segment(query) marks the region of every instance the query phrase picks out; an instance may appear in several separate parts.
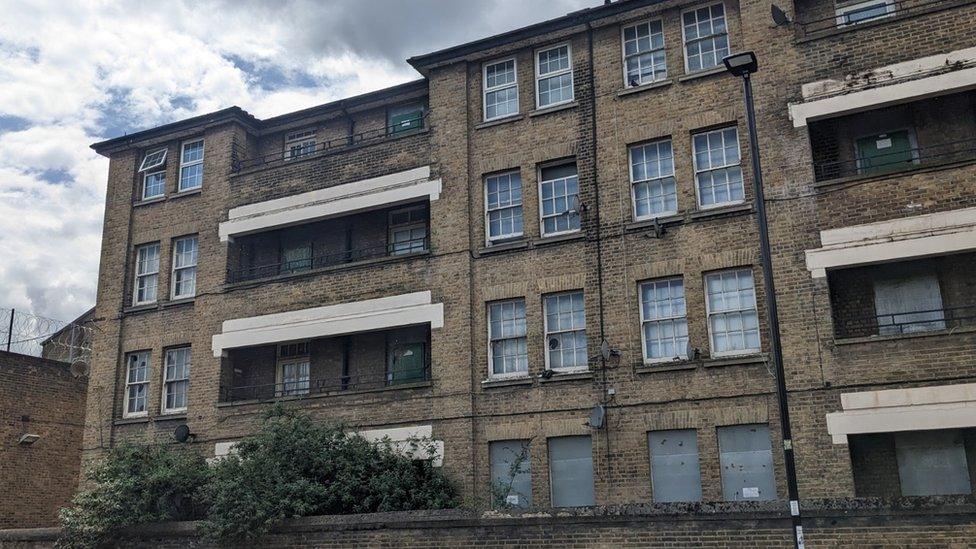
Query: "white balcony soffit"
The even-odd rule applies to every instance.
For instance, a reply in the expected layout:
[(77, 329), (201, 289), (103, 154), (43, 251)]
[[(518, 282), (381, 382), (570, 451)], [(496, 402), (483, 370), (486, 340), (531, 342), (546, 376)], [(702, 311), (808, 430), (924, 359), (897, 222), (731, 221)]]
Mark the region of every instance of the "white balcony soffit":
[(850, 74), (843, 80), (824, 80), (802, 85), (804, 103), (789, 104), (789, 115), (795, 127), (800, 128), (815, 120), (840, 116), (900, 103), (955, 93), (976, 88), (976, 48), (969, 48), (944, 54), (931, 56), (877, 68), (864, 73)]
[(443, 327), (443, 303), (432, 303), (430, 290), (412, 293), (354, 302), (223, 321), (222, 332), (212, 337), (212, 348), (215, 357), (220, 357), (229, 349), (379, 330), (412, 325), (429, 324), (432, 329)]
[(842, 411), (826, 414), (828, 432), (832, 437), (834, 444), (846, 444), (848, 435), (859, 434), (976, 427), (976, 383), (848, 393), (841, 394)]
[(828, 269), (871, 264), (976, 250), (976, 208), (966, 208), (861, 225), (821, 231), (822, 248), (806, 251), (806, 264), (813, 278), (824, 278)]
[(264, 230), (315, 221), (383, 206), (390, 205), (425, 197), (432, 201), (438, 199), (442, 188), (441, 179), (430, 180), (430, 165), (409, 170), (276, 199), (233, 208), (229, 211), (228, 220), (219, 224), (220, 241), (225, 242), (234, 237)]

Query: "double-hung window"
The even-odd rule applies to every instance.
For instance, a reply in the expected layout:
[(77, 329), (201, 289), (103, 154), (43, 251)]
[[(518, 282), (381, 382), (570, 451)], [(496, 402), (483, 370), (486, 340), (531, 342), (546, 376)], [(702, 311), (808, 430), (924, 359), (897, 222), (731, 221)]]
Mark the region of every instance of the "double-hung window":
[(484, 101), (484, 120), (489, 121), (510, 116), (518, 113), (518, 93), (516, 67), (516, 62), (514, 58), (504, 60), (484, 65), (483, 81)]
[(174, 240), (173, 253), (172, 298), (176, 299), (193, 297), (195, 295), (198, 253), (198, 236), (190, 236)]
[(164, 375), (164, 383), (162, 403), (162, 413), (172, 413), (186, 410), (191, 364), (191, 347), (181, 347), (167, 350), (165, 354)]
[(136, 250), (136, 263), (134, 291), (134, 304), (137, 305), (155, 302), (157, 298), (160, 246), (159, 242), (140, 246)]
[(687, 358), (688, 329), (683, 281), (679, 278), (649, 281), (640, 284), (640, 297), (641, 301), (640, 316), (642, 328), (642, 339), (645, 364)]
[(489, 357), (491, 369), (491, 377), (499, 378), (524, 376), (528, 374), (525, 305), (525, 300), (521, 298), (497, 302), (488, 304), (489, 336)]
[(625, 85), (631, 87), (643, 85), (662, 80), (667, 78), (666, 56), (662, 20), (654, 20), (623, 27), (622, 31)]
[(754, 353), (760, 351), (759, 327), (753, 276), (751, 269), (746, 268), (709, 274), (705, 276), (706, 294), (706, 304), (711, 342), (712, 356), (719, 356)]
[(418, 205), (389, 212), (389, 254), (398, 255), (424, 251), (427, 249), (427, 205)]
[(135, 417), (147, 414), (149, 382), (149, 350), (129, 354), (127, 358), (125, 400), (124, 417)]
[(145, 200), (159, 197), (164, 195), (165, 191), (165, 173), (164, 166), (168, 149), (164, 148), (148, 152), (144, 157), (138, 172), (143, 172), (143, 176), (142, 199)]
[(278, 346), (278, 362), (277, 366), (278, 388), (275, 396), (282, 396), (304, 394), (308, 394), (310, 379), (310, 359), (308, 342), (299, 342), (301, 343), (283, 344)]
[(542, 236), (548, 236), (576, 231), (580, 230), (580, 217), (578, 209), (579, 197), (579, 186), (576, 163), (540, 168), (540, 203)]
[(644, 220), (677, 213), (677, 196), (674, 169), (672, 143), (670, 139), (666, 139), (641, 145), (630, 147), (630, 159), (634, 214), (635, 220)]
[(737, 203), (744, 201), (744, 188), (737, 128), (731, 127), (697, 134), (693, 136), (695, 177), (700, 208), (708, 208)]
[(572, 68), (571, 49), (569, 44), (563, 44), (556, 47), (540, 50), (536, 54), (536, 74), (537, 108), (542, 108), (570, 102), (574, 99), (574, 90)]
[(840, 5), (836, 8), (837, 26), (845, 26), (854, 25), (887, 17), (891, 15), (895, 12), (895, 4), (894, 0), (871, 0)]
[(685, 47), (685, 57), (686, 73), (692, 73), (713, 68), (721, 65), (723, 58), (729, 55), (730, 51), (724, 6), (721, 2), (713, 5), (688, 11), (682, 14), (683, 32)]
[(291, 160), (314, 154), (316, 147), (316, 131), (313, 129), (305, 129), (307, 130), (296, 131), (286, 134), (285, 145), (285, 160)]
[(523, 235), (522, 182), (518, 170), (502, 174), (485, 177), (486, 195), (486, 218), (487, 236), (489, 242), (517, 237)]
[(582, 290), (573, 292), (549, 295), (544, 298), (544, 309), (545, 337), (548, 369), (556, 371), (575, 371), (587, 369), (588, 364), (584, 298)]
[(184, 191), (196, 189), (202, 187), (203, 177), (204, 145), (204, 139), (195, 139), (197, 140), (183, 142), (181, 152), (181, 161), (179, 187), (178, 191)]

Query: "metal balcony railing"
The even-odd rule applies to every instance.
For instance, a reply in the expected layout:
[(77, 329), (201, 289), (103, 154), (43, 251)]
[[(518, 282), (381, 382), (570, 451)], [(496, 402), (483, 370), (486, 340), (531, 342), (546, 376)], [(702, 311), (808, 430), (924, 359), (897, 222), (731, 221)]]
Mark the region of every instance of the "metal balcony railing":
[(429, 237), (415, 239), (390, 243), (382, 245), (349, 250), (283, 262), (232, 269), (228, 269), (227, 278), (228, 283), (235, 283), (289, 274), (295, 274), (316, 269), (335, 266), (386, 257), (393, 257), (429, 251)]
[(300, 380), (278, 383), (231, 387), (220, 387), (220, 402), (227, 403), (250, 401), (267, 401), (281, 398), (331, 394), (340, 394), (344, 392), (380, 389), (412, 384), (430, 380), (431, 365), (427, 364), (420, 368), (378, 373), (351, 375), (327, 378)]
[(394, 137), (417, 133), (427, 127), (427, 112), (417, 117), (401, 121), (396, 124), (352, 134), (339, 138), (322, 141), (316, 140), (315, 145), (294, 150), (288, 149), (282, 151), (249, 158), (244, 151), (235, 146), (232, 165), (232, 172), (237, 173), (248, 169), (265, 166), (283, 165), (292, 162), (308, 158), (336, 153), (357, 146), (381, 142)]
[(867, 158), (857, 158), (845, 160), (814, 163), (816, 181), (823, 181), (860, 175), (868, 175), (892, 173), (976, 159), (976, 138), (927, 146), (878, 155)]
[(855, 28), (859, 25), (880, 20), (891, 17), (916, 14), (944, 6), (951, 0), (895, 0), (886, 5), (872, 4), (864, 7), (841, 12), (828, 17), (796, 22), (798, 33), (803, 37), (838, 28)]
[(879, 335), (901, 335), (950, 330), (955, 328), (976, 327), (976, 304), (937, 309), (909, 311), (856, 318), (849, 319), (837, 326), (838, 338), (864, 337)]

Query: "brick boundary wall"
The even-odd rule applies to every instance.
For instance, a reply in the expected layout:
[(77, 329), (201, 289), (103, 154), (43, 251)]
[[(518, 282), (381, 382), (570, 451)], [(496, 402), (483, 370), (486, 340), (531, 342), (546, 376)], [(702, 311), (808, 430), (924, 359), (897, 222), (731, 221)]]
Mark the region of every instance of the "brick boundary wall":
[[(513, 514), (464, 510), (382, 513), (367, 515), (323, 516), (294, 519), (258, 544), (263, 547), (415, 547), (426, 548), (473, 547), (489, 548), (508, 547), (792, 547), (789, 516), (782, 501), (763, 504), (631, 505), (567, 510), (548, 510)], [(804, 506), (804, 525), (807, 547), (915, 547), (959, 549), (976, 546), (976, 499), (968, 496), (943, 498), (818, 500)], [(149, 548), (213, 547), (198, 538), (193, 521), (152, 525), (130, 530), (119, 546)], [(0, 549), (44, 549), (52, 547), (58, 531), (54, 528), (0, 530)]]

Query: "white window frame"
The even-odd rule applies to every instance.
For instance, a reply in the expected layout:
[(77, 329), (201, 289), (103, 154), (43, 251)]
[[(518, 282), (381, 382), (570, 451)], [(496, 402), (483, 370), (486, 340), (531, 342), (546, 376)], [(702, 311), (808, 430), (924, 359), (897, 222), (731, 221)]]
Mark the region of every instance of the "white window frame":
[[(161, 257), (161, 246), (159, 242), (153, 242), (136, 246), (135, 251), (134, 280), (133, 278), (133, 305), (141, 305), (155, 303), (159, 300), (159, 269)], [(150, 300), (139, 300), (139, 284), (141, 279), (155, 276), (155, 285), (154, 298)], [(140, 258), (141, 251), (145, 249), (147, 250), (154, 247), (156, 250), (156, 265), (155, 270), (148, 270), (144, 272), (140, 272), (141, 263)]]
[[(536, 109), (546, 109), (573, 102), (575, 99), (575, 81), (573, 73), (573, 59), (571, 43), (567, 42), (557, 44), (537, 49), (534, 53), (535, 77), (535, 91)], [(540, 94), (541, 90), (540, 85), (540, 80), (562, 76), (569, 73), (570, 79), (570, 88), (571, 94), (570, 98), (548, 104), (544, 106), (540, 104)], [(541, 54), (564, 47), (564, 45), (567, 49), (568, 68), (549, 73), (542, 75), (540, 72), (540, 65), (539, 58)]]
[[(278, 344), (276, 351), (276, 382), (275, 397), (290, 396), (298, 396), (310, 394), (311, 384), (311, 376), (310, 341), (303, 341), (286, 344)], [(308, 371), (308, 377), (304, 380), (305, 387), (298, 387), (290, 390), (285, 388), (284, 370), (285, 366), (294, 364), (306, 364)], [(287, 356), (283, 356), (282, 349), (293, 345), (299, 345), (298, 349), (305, 352)], [(303, 380), (299, 379), (293, 383), (301, 384)]]
[[(549, 237), (577, 233), (582, 230), (582, 219), (580, 219), (580, 227), (560, 231), (548, 232), (545, 229), (545, 220), (551, 218), (556, 218), (567, 214), (572, 211), (569, 207), (572, 195), (567, 194), (567, 210), (561, 213), (546, 215), (543, 212), (543, 196), (542, 187), (544, 183), (554, 183), (561, 180), (569, 179), (569, 177), (565, 177), (554, 179), (543, 180), (542, 173), (543, 169), (572, 165), (576, 168), (576, 175), (578, 191), (576, 195), (579, 200), (579, 194), (581, 190), (579, 183), (579, 167), (575, 159), (572, 162), (556, 163), (538, 167), (537, 171), (538, 177), (537, 189), (539, 216), (539, 228), (541, 237)], [(580, 211), (576, 211), (576, 216), (581, 217)]]
[[(291, 161), (307, 157), (313, 155), (316, 150), (316, 129), (311, 129), (297, 130), (286, 133), (284, 147), (284, 157), (286, 161)], [(292, 147), (298, 146), (298, 152), (294, 153)], [(310, 150), (305, 149), (310, 145)]]
[[(687, 360), (687, 342), (690, 336), (686, 336), (686, 341), (684, 347), (677, 349), (680, 353), (674, 357), (667, 357), (649, 358), (647, 351), (647, 340), (644, 329), (646, 324), (655, 323), (672, 322), (683, 319), (687, 327), (688, 320), (687, 309), (687, 297), (683, 277), (673, 277), (645, 280), (638, 283), (638, 292), (640, 331), (642, 354), (642, 360), (645, 365), (657, 365), (663, 363), (674, 362), (676, 357), (682, 360)], [(674, 281), (681, 282), (682, 296), (685, 301), (685, 314), (681, 316), (672, 316), (649, 319), (645, 317), (644, 311), (643, 290), (645, 285), (654, 285), (668, 283), (669, 289)]]
[[(486, 303), (486, 316), (487, 324), (486, 328), (488, 345), (488, 379), (493, 380), (524, 378), (529, 377), (528, 352), (527, 304), (524, 297), (518, 297), (501, 300)], [(526, 367), (525, 371), (494, 373), (494, 367), (492, 344), (493, 340), (491, 330), (491, 307), (494, 305), (501, 305), (507, 303), (516, 303), (521, 301), (526, 315), (525, 321), (526, 325), (525, 333), (520, 337), (500, 338), (498, 340), (511, 339), (524, 339), (526, 342)]]
[[(730, 54), (732, 51), (732, 46), (729, 25), (729, 14), (727, 6), (722, 2), (709, 2), (711, 3), (699, 4), (694, 7), (683, 10), (680, 15), (679, 21), (682, 31), (682, 46), (685, 74), (695, 74), (724, 67), (720, 59), (714, 67), (703, 68), (691, 71), (688, 64), (688, 51), (687, 47), (689, 43), (686, 34), (684, 19), (686, 13), (693, 12), (699, 9), (706, 8), (710, 9), (714, 6), (721, 4), (723, 7), (723, 15), (726, 30), (724, 34), (727, 38), (727, 43)], [(713, 37), (720, 36), (720, 34), (714, 34), (704, 38), (696, 38), (695, 41), (702, 41)]]
[[(635, 22), (628, 24), (621, 25), (620, 35), (621, 41), (622, 69), (622, 74), (625, 88), (632, 88), (663, 81), (668, 78), (667, 59), (667, 42), (662, 18), (654, 18)], [(639, 81), (635, 86), (629, 82), (627, 61), (629, 57), (638, 57), (644, 54), (651, 53), (664, 50), (665, 54), (665, 69), (663, 74), (659, 77), (657, 72), (654, 73), (654, 78), (648, 82)], [(626, 52), (626, 42), (625, 33), (627, 29), (645, 25), (649, 26), (655, 22), (661, 23), (662, 31), (662, 44), (660, 48), (653, 48), (645, 52), (639, 52), (629, 55)]]
[[(487, 246), (507, 240), (524, 236), (524, 183), (519, 169), (504, 172), (487, 175), (484, 176), (483, 192), (485, 209), (485, 241)], [(517, 204), (513, 203), (507, 206), (491, 208), (489, 207), (488, 190), (488, 179), (506, 176), (512, 176), (513, 174), (518, 176), (520, 184), (520, 193), (522, 197)], [(523, 229), (522, 231), (493, 236), (490, 234), (490, 215), (492, 212), (512, 209), (521, 208)]]
[[(161, 148), (150, 151), (145, 154), (140, 166), (137, 172), (143, 172), (151, 170), (165, 164), (168, 152), (168, 148)], [(154, 163), (149, 163), (149, 159), (154, 155), (159, 153), (162, 153), (160, 157)]]
[[(482, 75), (483, 91), (482, 95), (483, 119), (486, 122), (502, 119), (518, 115), (520, 112), (518, 82), (518, 63), (516, 57), (512, 56), (487, 62), (482, 65)], [(510, 88), (515, 87), (515, 96), (516, 112), (490, 118), (487, 115), (487, 99), (488, 93)], [(513, 71), (514, 79), (511, 83), (499, 86), (489, 88), (487, 78), (487, 71), (488, 67), (508, 62), (513, 61)]]
[[(756, 355), (761, 353), (762, 347), (762, 328), (757, 303), (757, 292), (755, 274), (751, 267), (741, 267), (710, 272), (704, 274), (703, 279), (705, 296), (706, 316), (706, 320), (709, 339), (709, 344), (710, 356), (714, 358), (721, 357), (741, 356)], [(752, 278), (753, 284), (753, 300), (751, 309), (739, 309), (738, 312), (749, 311), (755, 311), (757, 320), (757, 347), (748, 349), (724, 351), (716, 351), (714, 341), (714, 335), (711, 321), (713, 313), (709, 304), (708, 291), (708, 279), (711, 277), (729, 273), (738, 273), (741, 272), (748, 272)], [(722, 312), (713, 314), (726, 314), (733, 311), (724, 311)]]
[[(199, 251), (199, 240), (197, 235), (187, 235), (173, 240), (172, 253), (171, 294), (171, 299), (182, 299), (194, 297), (196, 295), (197, 279), (197, 270)], [(177, 278), (178, 274), (192, 269), (193, 277), (193, 292), (187, 293), (177, 294)], [(179, 243), (194, 240), (194, 248), (192, 254), (192, 262), (177, 266), (177, 258)], [(184, 286), (186, 285), (184, 280)]]
[[(550, 364), (550, 350), (548, 342), (550, 337), (557, 334), (581, 332), (586, 340), (586, 321), (585, 294), (583, 290), (578, 290), (574, 290), (543, 295), (544, 352), (546, 369), (561, 373), (584, 372), (589, 370), (588, 353), (587, 356), (587, 362), (581, 366), (552, 368)], [(549, 298), (557, 298), (563, 296), (572, 296), (579, 293), (583, 301), (583, 312), (584, 318), (582, 327), (572, 327), (574, 328), (554, 331), (550, 329), (548, 321), (548, 304)]]
[[(691, 139), (692, 157), (694, 173), (694, 182), (697, 206), (699, 210), (705, 210), (723, 207), (745, 203), (747, 199), (746, 194), (746, 189), (745, 174), (742, 168), (742, 154), (740, 138), (737, 125), (731, 125), (705, 131), (696, 132), (692, 134)], [(736, 146), (739, 159), (737, 163), (727, 164), (720, 166), (712, 166), (707, 169), (700, 170), (697, 161), (697, 154), (695, 150), (694, 140), (696, 136), (703, 135), (707, 137), (710, 134), (723, 132), (729, 129), (734, 129), (736, 133)], [(742, 177), (742, 190), (743, 198), (740, 200), (731, 200), (724, 202), (705, 205), (702, 204), (701, 190), (698, 178), (699, 174), (709, 172), (728, 169), (738, 166)]]
[[(125, 354), (126, 369), (125, 394), (123, 406), (123, 418), (143, 417), (148, 415), (149, 403), (149, 395), (151, 371), (150, 355), (150, 351), (138, 351)], [(130, 388), (138, 385), (145, 385), (145, 390), (144, 392), (146, 401), (143, 411), (129, 412), (130, 396)], [(145, 380), (141, 381), (132, 381), (130, 363), (134, 357), (144, 357), (146, 371)]]
[[(895, 13), (895, 4), (893, 0), (867, 0), (842, 6), (835, 7), (836, 22), (838, 27), (849, 27), (872, 22), (890, 17)], [(885, 14), (862, 21), (848, 22), (848, 14), (877, 4), (883, 4), (886, 10)]]
[[(203, 184), (203, 174), (201, 170), (200, 184), (193, 187), (183, 187), (183, 172), (185, 168), (203, 164), (205, 157), (205, 145), (203, 137), (185, 141), (181, 144), (180, 161), (180, 168), (177, 192), (183, 192), (190, 191), (202, 188)], [(199, 160), (184, 162), (184, 156), (186, 147), (197, 143), (201, 144), (201, 156)]]
[[(391, 255), (404, 255), (414, 253), (420, 253), (428, 250), (429, 234), (429, 224), (426, 215), (423, 220), (393, 225), (392, 218), (396, 214), (419, 211), (426, 211), (426, 206), (422, 204), (413, 206), (391, 210), (388, 214), (388, 253)], [(397, 251), (395, 247), (396, 243), (394, 237), (397, 232), (408, 231), (411, 233), (418, 228), (424, 229), (424, 235), (423, 240), (420, 244), (421, 248), (417, 250), (414, 239), (409, 240), (409, 249)]]
[[(628, 162), (629, 168), (632, 211), (632, 216), (635, 221), (641, 221), (654, 219), (677, 214), (677, 200), (678, 196), (677, 189), (677, 179), (675, 174), (674, 161), (674, 144), (672, 138), (666, 138), (632, 145), (628, 147)], [(642, 148), (651, 145), (656, 145), (667, 141), (671, 147), (671, 175), (637, 181), (634, 174), (634, 163), (631, 155), (633, 150), (637, 148)], [(658, 183), (663, 185), (663, 181), (669, 178), (673, 179), (675, 187), (675, 209), (665, 211), (655, 214), (651, 214), (643, 216), (638, 215), (637, 207), (636, 186), (642, 183)]]
[[(192, 365), (192, 351), (189, 345), (169, 348), (164, 351), (164, 358), (162, 370), (163, 383), (162, 386), (161, 414), (173, 414), (185, 412), (188, 406), (173, 408), (167, 408), (167, 399), (170, 383), (186, 382), (186, 403), (188, 403), (189, 397), (189, 390), (190, 372)], [(186, 377), (182, 378), (178, 378), (168, 379), (167, 376), (171, 353), (178, 352), (182, 350), (186, 350), (187, 355), (186, 373)]]
[[(142, 200), (146, 200), (164, 197), (166, 193), (166, 177), (165, 179), (166, 172), (164, 169), (151, 172), (146, 172), (143, 177), (142, 194)], [(147, 195), (148, 182), (149, 178), (162, 174), (162, 181), (163, 185), (160, 194)]]

